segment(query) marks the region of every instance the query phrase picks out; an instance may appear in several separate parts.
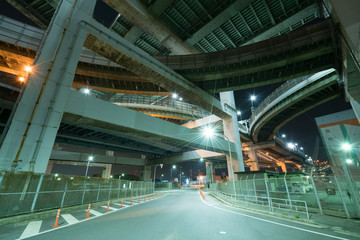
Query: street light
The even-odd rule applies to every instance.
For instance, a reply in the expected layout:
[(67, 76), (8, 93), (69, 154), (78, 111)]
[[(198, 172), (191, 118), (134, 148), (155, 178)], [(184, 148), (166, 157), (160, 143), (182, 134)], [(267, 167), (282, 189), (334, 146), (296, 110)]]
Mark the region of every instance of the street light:
[(120, 178), (125, 176), (125, 175), (123, 172), (120, 176), (119, 174), (119, 180), (122, 179)]
[(202, 158), (200, 158), (200, 161), (203, 162), (205, 160)]
[(90, 163), (90, 161), (93, 161), (94, 157), (93, 156), (89, 156), (88, 159), (87, 167), (86, 170), (85, 177), (87, 177), (89, 167)]
[[(218, 133), (217, 133), (218, 135), (222, 136), (227, 139), (229, 155), (231, 164), (232, 179), (233, 183), (234, 193), (236, 197), (236, 190), (234, 178), (234, 172), (232, 159), (231, 150), (230, 141), (228, 137), (222, 134)], [(214, 137), (215, 132), (214, 129), (208, 126), (203, 129), (203, 135), (208, 138), (210, 138)], [(229, 179), (230, 181), (230, 178)]]
[(344, 156), (345, 152), (349, 152), (351, 156), (351, 153), (350, 153), (353, 149), (352, 144), (346, 142), (341, 145), (341, 149), (342, 149), (344, 153), (341, 156), (340, 160), (341, 164), (349, 192), (349, 194), (351, 194), (354, 200), (354, 204), (357, 214), (360, 215), (360, 197), (358, 191), (354, 186), (356, 186), (352, 177), (350, 173), (347, 165), (353, 163), (353, 160), (351, 159), (347, 159), (345, 160)]
[(256, 100), (256, 96), (255, 95), (251, 95), (250, 99), (251, 101), (251, 113), (255, 112), (254, 111), (254, 101)]
[(154, 168), (154, 178), (153, 191), (154, 193), (155, 185), (156, 171), (156, 167), (159, 166), (160, 166), (162, 170), (163, 164), (156, 164)]
[(171, 174), (170, 183), (172, 178), (172, 173), (173, 169), (176, 169), (176, 165), (173, 165), (171, 169)]

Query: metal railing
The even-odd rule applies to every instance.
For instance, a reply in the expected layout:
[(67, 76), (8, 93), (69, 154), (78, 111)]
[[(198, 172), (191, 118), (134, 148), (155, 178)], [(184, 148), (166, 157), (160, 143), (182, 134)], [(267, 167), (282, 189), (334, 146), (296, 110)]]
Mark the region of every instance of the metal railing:
[(254, 121), (261, 111), (263, 111), (269, 104), (289, 90), (295, 86), (308, 79), (310, 77), (308, 76), (304, 76), (302, 77), (301, 77), (289, 80), (280, 86), (263, 100), (254, 110), (250, 118), (250, 126), (253, 121)]
[[(209, 116), (212, 114), (207, 111), (195, 105), (181, 101), (175, 100), (168, 96), (160, 96), (162, 97), (157, 96), (135, 95), (128, 94), (124, 95), (115, 95), (111, 97), (98, 94), (94, 93), (95, 97), (107, 101), (114, 103), (119, 103), (122, 105), (129, 107), (143, 107), (141, 108), (148, 107), (149, 109), (153, 108), (150, 106), (157, 106), (166, 107), (162, 110), (171, 110), (171, 108), (176, 111), (191, 115), (196, 117), (196, 118)], [(133, 105), (125, 105), (127, 104), (135, 104)]]
[(153, 182), (131, 181), (114, 179), (88, 178), (76, 176), (67, 176), (25, 173), (0, 173), (0, 217), (8, 216), (45, 210), (53, 209), (61, 207), (72, 206), (88, 203), (100, 202), (112, 199), (141, 196), (153, 193)]
[(266, 197), (260, 196), (255, 196), (239, 194), (232, 194), (224, 192), (218, 191), (212, 191), (212, 194), (231, 204), (257, 210), (263, 210), (271, 212), (277, 212), (284, 215), (288, 216), (289, 212), (293, 213), (295, 218), (300, 218), (302, 214), (309, 220), (309, 213), (306, 201), (296, 200), (292, 200), (277, 198)]
[(260, 113), (264, 111), (266, 107), (268, 107), (275, 100), (280, 97), (284, 97), (284, 93), (285, 93), (290, 90), (294, 91), (295, 92), (301, 88), (296, 88), (294, 87), (298, 85), (305, 82), (311, 83), (315, 81), (320, 80), (325, 76), (334, 72), (335, 72), (335, 69), (328, 69), (312, 75), (309, 75), (289, 80), (280, 86), (262, 101), (254, 110), (250, 118), (250, 128)]

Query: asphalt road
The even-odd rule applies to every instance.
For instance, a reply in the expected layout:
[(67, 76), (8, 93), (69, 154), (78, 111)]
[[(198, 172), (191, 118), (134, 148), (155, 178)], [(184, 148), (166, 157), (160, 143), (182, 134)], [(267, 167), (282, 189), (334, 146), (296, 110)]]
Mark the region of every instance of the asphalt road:
[(232, 239), (257, 240), (274, 239), (279, 240), (284, 239), (288, 240), (305, 239), (313, 240), (320, 239), (355, 239), (348, 236), (341, 235), (333, 232), (329, 229), (322, 229), (290, 221), (231, 208), (225, 206), (211, 197), (207, 196), (205, 201), (203, 201), (198, 191), (192, 190), (181, 190), (169, 194), (162, 198), (146, 202), (141, 204), (116, 211), (96, 217), (93, 215), (89, 220), (63, 226), (54, 230), (48, 229), (37, 235), (26, 239), (63, 240), (68, 240), (72, 239), (83, 240), (91, 240), (95, 239), (104, 240), (112, 239), (143, 240), (152, 240), (201, 239), (212, 240)]

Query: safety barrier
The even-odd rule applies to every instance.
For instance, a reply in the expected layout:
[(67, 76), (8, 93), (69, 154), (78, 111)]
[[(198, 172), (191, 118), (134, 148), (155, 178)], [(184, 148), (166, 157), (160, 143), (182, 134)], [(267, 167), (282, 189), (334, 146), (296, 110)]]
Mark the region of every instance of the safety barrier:
[(68, 176), (40, 174), (26, 173), (20, 173), (0, 172), (0, 217), (9, 216), (20, 214), (52, 209), (56, 209), (68, 206), (73, 206), (91, 202), (93, 203), (122, 198), (141, 196), (153, 193), (153, 183), (148, 182), (121, 180), (116, 179), (88, 178), (77, 176)]
[(217, 191), (212, 191), (211, 193), (216, 196), (231, 204), (239, 206), (256, 210), (266, 211), (273, 212), (284, 215), (288, 215), (293, 213), (295, 218), (301, 218), (303, 214), (309, 220), (309, 213), (306, 201), (292, 200), (276, 198), (261, 197), (257, 197), (246, 195), (238, 195)]
[(205, 197), (202, 191), (199, 189), (199, 191), (203, 199), (205, 200)]

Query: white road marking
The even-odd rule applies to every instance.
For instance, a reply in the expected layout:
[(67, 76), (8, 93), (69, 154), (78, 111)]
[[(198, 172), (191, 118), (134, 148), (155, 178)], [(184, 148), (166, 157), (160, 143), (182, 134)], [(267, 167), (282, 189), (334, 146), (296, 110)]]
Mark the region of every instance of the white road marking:
[(61, 214), (61, 218), (62, 216), (68, 224), (73, 224), (79, 222), (79, 220), (78, 220), (70, 214)]
[(42, 222), (42, 220), (38, 221), (34, 221), (29, 223), (25, 229), (20, 237), (20, 239), (22, 239), (30, 237), (39, 233)]
[(226, 234), (226, 232), (222, 231), (221, 230), (220, 234)]
[(281, 226), (298, 230), (311, 233), (328, 237), (338, 239), (344, 240), (348, 240), (350, 239), (335, 236), (318, 232), (293, 226), (276, 222), (260, 218), (233, 211), (210, 205), (205, 202), (200, 195), (200, 200), (207, 205), (214, 208), (224, 211), (239, 215), (254, 219), (261, 221), (270, 223)]
[[(121, 203), (112, 203), (115, 205), (121, 206)], [(128, 207), (128, 205), (123, 204), (123, 207)]]
[[(117, 208), (111, 207), (109, 205), (109, 209), (113, 211), (119, 210)], [(100, 207), (107, 208), (107, 206), (106, 206), (102, 206)]]
[[(96, 216), (100, 216), (103, 215), (103, 214), (94, 210), (90, 210), (90, 213)], [(86, 210), (84, 211), (89, 211), (87, 210)]]

